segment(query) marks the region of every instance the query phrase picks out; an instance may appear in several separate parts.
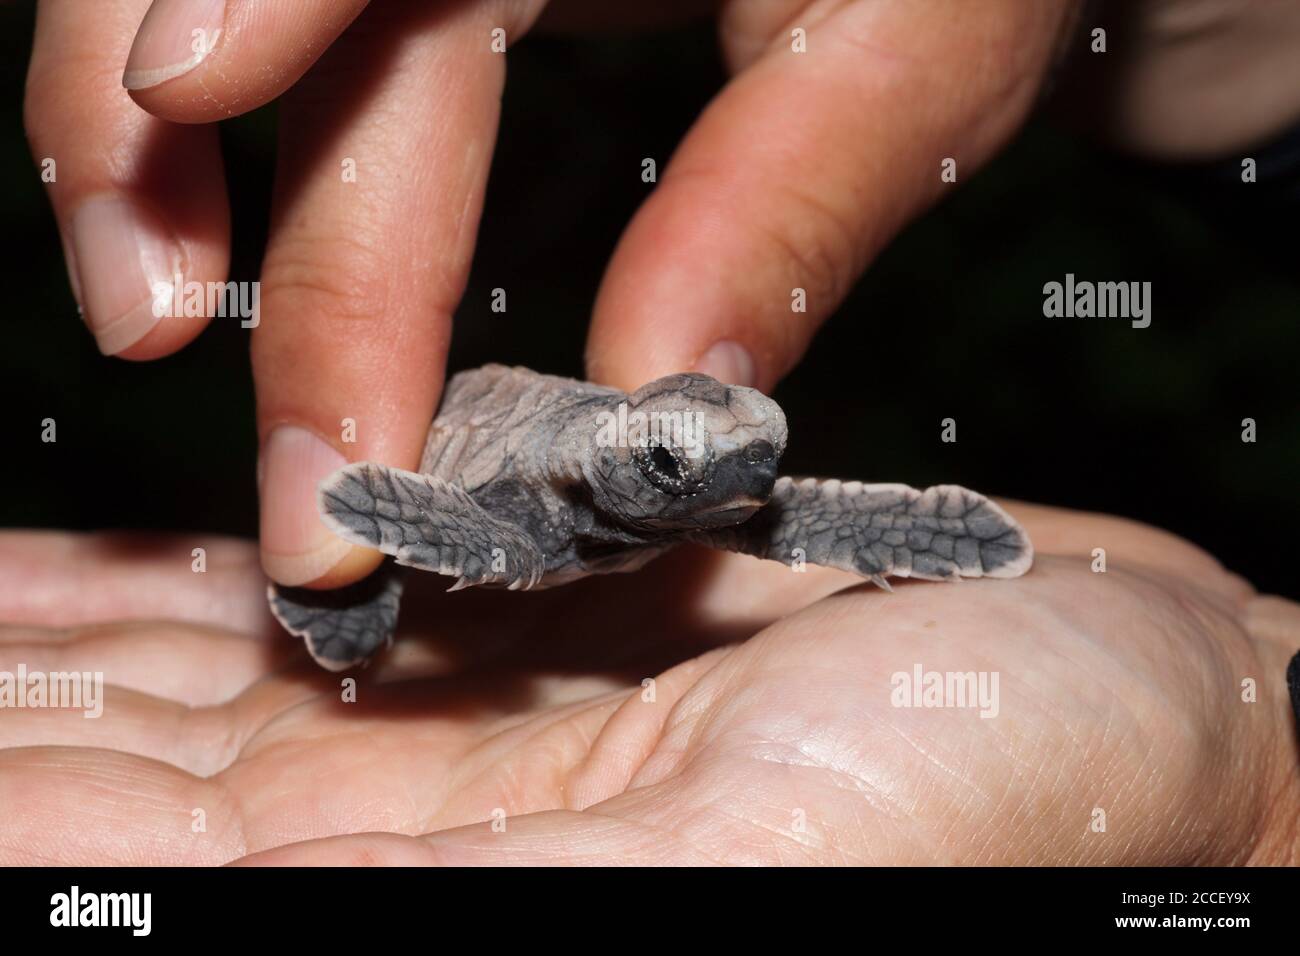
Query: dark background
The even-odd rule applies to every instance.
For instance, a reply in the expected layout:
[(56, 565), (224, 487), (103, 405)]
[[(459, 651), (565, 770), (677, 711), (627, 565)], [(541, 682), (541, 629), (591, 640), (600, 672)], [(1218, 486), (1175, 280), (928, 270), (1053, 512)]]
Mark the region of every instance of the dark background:
[[(927, 484), (953, 481), (988, 493), (1123, 515), (1171, 529), (1201, 545), (1264, 589), (1300, 597), (1293, 546), (1300, 537), (1300, 415), (1296, 384), (1300, 288), (1295, 204), (1286, 210), (1269, 188), (1187, 169), (1147, 168), (1108, 157), (1039, 116), (998, 160), (911, 227), (881, 256), (776, 395), (790, 419), (786, 472)], [(31, 7), (0, 7), (0, 101), (9, 106), (0, 137), (5, 347), (0, 349), (6, 431), (0, 527), (208, 529), (251, 536), (256, 533), (255, 438), (247, 334), (235, 321), (217, 321), (181, 354), (145, 365), (102, 358), (77, 317), (52, 216), (22, 132), (20, 103), (31, 28)], [(637, 38), (527, 38), (511, 52), (503, 120), (470, 288), (456, 317), (451, 370), (497, 361), (580, 376), (586, 323), (604, 265), (627, 219), (652, 186), (640, 183), (640, 159), (655, 156), (661, 169), (678, 139), (724, 79), (708, 25)], [(236, 237), (231, 278), (256, 279), (269, 202), (275, 119), (273, 106), (223, 125)], [(1042, 316), (1042, 285), (1070, 272), (1087, 279), (1153, 282), (1154, 322), (1143, 331), (1122, 320), (1048, 320)], [(509, 287), (509, 312), (490, 312), (491, 288)], [(957, 419), (958, 443), (940, 443), (940, 420)], [(58, 443), (42, 444), (40, 420), (57, 419)], [(1244, 417), (1258, 421), (1258, 443), (1239, 441)]]

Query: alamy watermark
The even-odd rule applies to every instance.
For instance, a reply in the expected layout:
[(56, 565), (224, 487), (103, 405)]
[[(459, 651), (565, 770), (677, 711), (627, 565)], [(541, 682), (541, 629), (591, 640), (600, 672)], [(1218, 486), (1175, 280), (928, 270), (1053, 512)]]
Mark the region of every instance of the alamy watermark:
[(999, 688), (999, 675), (998, 671), (986, 672), (926, 671), (920, 663), (915, 663), (911, 672), (899, 671), (891, 675), (891, 705), (901, 708), (927, 708), (978, 709), (980, 718), (995, 718), (1000, 711)]
[(104, 676), (102, 672), (62, 672), (28, 671), (26, 664), (19, 664), (16, 672), (0, 671), (0, 709), (81, 709), (86, 719), (101, 717), (103, 710)]
[(1043, 315), (1050, 318), (1129, 318), (1133, 328), (1147, 328), (1151, 322), (1151, 282), (1094, 282), (1086, 280), (1076, 280), (1073, 273), (1066, 273), (1065, 282), (1049, 281), (1043, 287)]
[(690, 411), (656, 412), (629, 411), (627, 402), (620, 402), (616, 412), (602, 411), (596, 417), (598, 429), (596, 440), (598, 446), (627, 448), (665, 446), (681, 449), (688, 458), (695, 459), (705, 452), (705, 438), (704, 427), (699, 414)]
[(260, 321), (260, 282), (186, 282), (181, 274), (176, 273), (171, 282), (159, 281), (152, 285), (152, 312), (155, 317), (227, 318), (236, 317), (241, 319), (241, 327), (248, 329), (256, 328)]
[(134, 936), (149, 936), (151, 931), (151, 892), (101, 893), (82, 892), (78, 885), (72, 885), (68, 893), (56, 893), (51, 898), (50, 925), (56, 927), (128, 927)]

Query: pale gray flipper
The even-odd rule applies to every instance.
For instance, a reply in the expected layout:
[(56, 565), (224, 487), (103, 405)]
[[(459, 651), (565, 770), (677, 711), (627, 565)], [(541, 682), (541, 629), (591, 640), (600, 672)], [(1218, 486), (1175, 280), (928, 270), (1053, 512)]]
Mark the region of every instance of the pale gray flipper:
[(336, 671), (345, 669), (364, 660), (382, 646), (390, 644), (396, 623), (403, 583), (401, 571), (389, 561), (364, 580), (343, 588), (332, 590), (317, 590), (271, 585), (267, 590), (272, 613), (290, 633), (303, 638), (312, 657), (325, 668)]
[(886, 588), (885, 575), (941, 580), (963, 577), (1017, 577), (1031, 568), (1033, 549), (1026, 532), (1002, 509), (981, 495), (954, 485), (934, 486), (923, 491), (899, 484), (870, 484), (789, 477), (778, 479), (769, 502), (744, 524), (690, 535), (692, 540), (789, 564), (801, 557), (808, 563), (855, 572)]
[(323, 520), (336, 535), (355, 544), (375, 548), (395, 558), (396, 563), (459, 578), (451, 590), (477, 585), (493, 585), (526, 590), (538, 583), (546, 568), (543, 554), (529, 535), (516, 525), (489, 514), (461, 487), (430, 476), (363, 462), (350, 465), (328, 477), (320, 486), (319, 503)]

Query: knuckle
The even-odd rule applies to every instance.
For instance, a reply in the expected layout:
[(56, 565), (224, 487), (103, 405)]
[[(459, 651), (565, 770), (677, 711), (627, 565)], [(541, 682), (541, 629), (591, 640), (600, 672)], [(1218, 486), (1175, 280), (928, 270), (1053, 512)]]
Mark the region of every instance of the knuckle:
[(808, 293), (836, 303), (848, 293), (864, 258), (861, 241), (849, 220), (827, 202), (813, 194), (787, 183), (781, 186), (781, 207), (786, 211), (777, 222), (761, 225), (765, 236), (796, 278), (808, 288)]
[(369, 322), (384, 319), (390, 312), (387, 257), (372, 246), (360, 240), (343, 236), (301, 237), (279, 240), (268, 254), (262, 272), (269, 312), (283, 310), (329, 320)]

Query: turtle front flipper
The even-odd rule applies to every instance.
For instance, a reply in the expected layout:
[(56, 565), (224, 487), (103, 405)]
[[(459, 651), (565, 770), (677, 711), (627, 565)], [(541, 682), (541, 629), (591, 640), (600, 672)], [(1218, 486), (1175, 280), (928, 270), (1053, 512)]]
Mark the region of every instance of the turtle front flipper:
[(343, 539), (393, 556), (398, 564), (459, 578), (452, 589), (477, 585), (493, 585), (526, 590), (537, 584), (545, 570), (545, 560), (534, 540), (518, 526), (489, 514), (461, 487), (433, 477), (361, 461), (339, 470), (322, 483), (318, 497), (324, 523)]
[(398, 616), (398, 608), (403, 585), (401, 571), (390, 562), (386, 562), (366, 578), (349, 586), (333, 590), (317, 590), (269, 585), (268, 598), (272, 613), (290, 633), (303, 638), (312, 657), (325, 668), (336, 671), (348, 668), (366, 659), (382, 645), (390, 644)]
[(690, 535), (697, 542), (787, 563), (799, 561), (855, 572), (886, 588), (885, 575), (941, 580), (963, 577), (1018, 577), (1032, 566), (1033, 550), (1027, 534), (1004, 510), (981, 495), (958, 486), (942, 485), (920, 490), (899, 484), (874, 484), (785, 477), (778, 480), (769, 503), (743, 524)]

